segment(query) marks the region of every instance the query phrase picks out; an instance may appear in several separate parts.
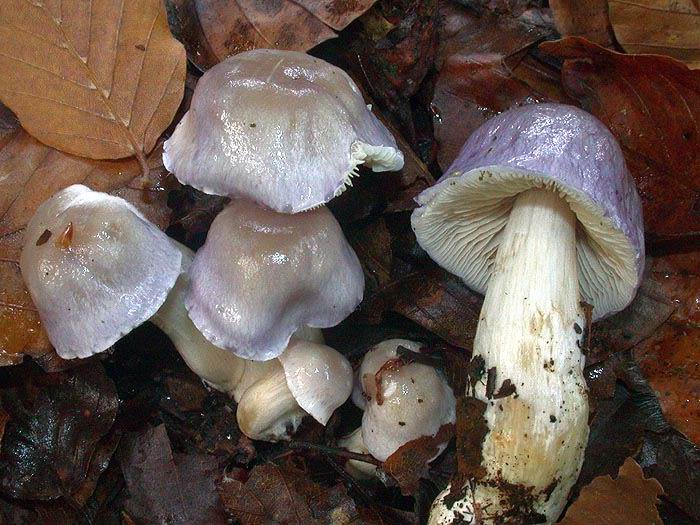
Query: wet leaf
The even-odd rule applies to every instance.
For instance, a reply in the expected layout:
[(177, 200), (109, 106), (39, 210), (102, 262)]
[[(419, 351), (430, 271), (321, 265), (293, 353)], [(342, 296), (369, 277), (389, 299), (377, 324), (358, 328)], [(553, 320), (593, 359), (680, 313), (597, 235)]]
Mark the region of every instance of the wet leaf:
[(547, 32), (506, 17), (499, 17), (486, 13), (480, 18), (457, 6), (443, 3), (441, 7), (442, 23), (440, 32), (441, 39), (437, 63), (440, 69), (435, 85), (431, 107), (435, 137), (438, 147), (438, 162), (443, 170), (447, 168), (471, 133), (488, 119), (513, 106), (549, 100), (548, 95), (538, 92), (534, 80), (542, 73), (537, 69), (530, 69), (531, 84), (513, 76), (513, 71), (522, 60), (527, 49), (545, 36)]
[(596, 478), (586, 487), (582, 491), (578, 498), (567, 511), (565, 516), (559, 523), (566, 525), (587, 525), (591, 523), (599, 523), (608, 525), (661, 525), (662, 522), (657, 510), (658, 496), (664, 493), (661, 485), (654, 479), (645, 479), (641, 468), (633, 459), (628, 458), (620, 469), (615, 480), (607, 475)]
[(44, 143), (66, 152), (94, 159), (117, 159), (136, 155), (145, 168), (145, 154), (153, 149), (160, 135), (170, 123), (182, 99), (186, 65), (184, 49), (170, 34), (165, 10), (160, 0), (148, 0), (121, 2), (96, 1), (84, 6), (65, 7), (61, 1), (31, 2), (20, 0), (6, 0), (0, 4), (0, 68), (4, 73), (0, 78), (0, 99), (16, 113), (25, 129)]
[(9, 386), (0, 392), (3, 408), (9, 416), (0, 452), (0, 482), (4, 493), (14, 498), (51, 499), (70, 495), (80, 489), (87, 476), (99, 442), (109, 431), (115, 419), (118, 403), (115, 386), (99, 363), (92, 363), (58, 374), (45, 374), (37, 370), (35, 365), (15, 369)]
[[(148, 181), (136, 179), (141, 172), (137, 160), (96, 161), (68, 155), (44, 145), (20, 128), (7, 111), (0, 119), (2, 134), (0, 141), (0, 366), (22, 362), (22, 355), (45, 356), (52, 352), (51, 347), (21, 276), (19, 268), (19, 259), (23, 242), (23, 229), (39, 205), (57, 191), (72, 184), (81, 183), (100, 191), (112, 192), (132, 202), (151, 220), (163, 228), (169, 221), (169, 211), (165, 203), (165, 193), (160, 185), (149, 181), (164, 177), (159, 148), (148, 158), (151, 171)], [(57, 363), (46, 367), (55, 370), (62, 367)]]
[(482, 301), (481, 296), (469, 290), (460, 279), (439, 268), (431, 268), (418, 271), (392, 281), (380, 288), (373, 296), (367, 298), (361, 307), (360, 314), (366, 314), (369, 320), (379, 321), (383, 312), (390, 311), (403, 315), (451, 344), (462, 348), (471, 349)]
[(540, 48), (543, 52), (566, 59), (562, 72), (562, 79), (568, 93), (586, 109), (602, 120), (620, 141), (629, 168), (636, 181), (643, 203), (647, 236), (653, 240), (690, 235), (700, 235), (700, 183), (697, 174), (700, 169), (700, 71), (693, 71), (672, 58), (652, 55), (626, 55), (610, 51), (580, 38), (569, 37), (559, 41), (541, 44)]
[(608, 12), (608, 0), (550, 0), (549, 4), (553, 15), (556, 28), (562, 36), (579, 36), (606, 47), (611, 46), (614, 41), (612, 28)]
[(693, 69), (700, 69), (700, 4), (695, 0), (639, 0), (632, 2), (625, 0), (609, 0), (609, 16), (618, 42), (629, 53), (651, 53), (671, 56), (683, 62)]
[(700, 253), (689, 253), (654, 258), (651, 263), (650, 276), (670, 299), (675, 308), (670, 320), (648, 339), (635, 347), (634, 354), (650, 384), (656, 390), (664, 414), (671, 424), (696, 444), (700, 444), (700, 363), (697, 350), (700, 345), (700, 272)]
[(348, 524), (358, 520), (357, 511), (353, 502), (340, 487), (325, 488), (309, 479), (304, 472), (294, 469), (282, 468), (272, 464), (263, 464), (254, 468), (245, 482), (234, 479), (227, 479), (219, 486), (220, 494), (228, 514), (242, 525), (261, 525), (275, 523), (282, 525), (310, 524), (323, 525)]
[(216, 459), (212, 456), (173, 454), (164, 425), (160, 425), (141, 434), (131, 434), (125, 437), (119, 451), (119, 457), (129, 496), (124, 507), (129, 515), (140, 524), (158, 524), (162, 523), (190, 525), (202, 524), (213, 525), (225, 523), (223, 509), (215, 486), (223, 473)]
[(271, 48), (306, 51), (326, 40), (336, 37), (336, 31), (341, 30), (372, 6), (376, 0), (353, 0), (349, 1), (335, 0), (321, 2), (307, 0), (166, 0), (171, 26), (176, 37), (184, 43), (190, 60), (201, 70), (206, 70), (229, 56), (255, 48)]
[(429, 464), (444, 448), (451, 439), (454, 433), (454, 425), (446, 424), (439, 429), (435, 436), (424, 436), (403, 445), (392, 454), (383, 464), (383, 469), (396, 480), (403, 494), (407, 496), (418, 493), (420, 489), (420, 478), (428, 478)]

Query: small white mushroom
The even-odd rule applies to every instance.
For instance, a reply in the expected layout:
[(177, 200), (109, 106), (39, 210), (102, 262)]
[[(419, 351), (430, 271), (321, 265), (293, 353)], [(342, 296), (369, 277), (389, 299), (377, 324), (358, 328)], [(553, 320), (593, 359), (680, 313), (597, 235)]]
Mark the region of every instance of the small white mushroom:
[(324, 207), (294, 215), (280, 214), (267, 210), (247, 201), (235, 200), (216, 217), (209, 231), (205, 245), (200, 249), (190, 270), (191, 286), (185, 301), (191, 319), (209, 341), (246, 359), (267, 360), (277, 357), (285, 350), (293, 333), (305, 326), (323, 328), (335, 326), (351, 313), (363, 298), (364, 276), (359, 262), (333, 215)]
[(232, 56), (206, 72), (197, 83), (190, 108), (164, 147), (163, 164), (182, 182), (207, 193), (247, 199), (279, 212), (296, 213), (322, 205), (343, 191), (362, 163), (376, 172), (401, 170), (404, 160), (392, 135), (368, 109), (356, 85), (344, 71), (324, 61), (303, 53), (268, 49), (257, 49)]

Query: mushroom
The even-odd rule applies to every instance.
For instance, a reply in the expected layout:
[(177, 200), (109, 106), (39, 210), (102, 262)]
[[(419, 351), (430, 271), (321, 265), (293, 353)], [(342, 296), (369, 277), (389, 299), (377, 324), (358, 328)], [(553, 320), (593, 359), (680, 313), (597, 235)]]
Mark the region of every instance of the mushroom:
[(279, 212), (295, 213), (323, 205), (344, 190), (362, 162), (375, 172), (400, 170), (403, 165), (403, 156), (391, 134), (368, 109), (356, 85), (344, 71), (324, 61), (304, 53), (267, 49), (257, 49), (232, 56), (209, 70), (199, 80), (189, 109), (164, 147), (163, 164), (182, 182), (207, 193), (247, 199)]
[(294, 338), (278, 360), (268, 361), (264, 363), (276, 363), (265, 377), (248, 388), (240, 398), (237, 416), (240, 428), (269, 441), (276, 441), (292, 434), (306, 413), (325, 426), (333, 412), (348, 399), (352, 391), (353, 377), (352, 367), (345, 357), (328, 346)]
[[(253, 439), (282, 439), (297, 427), (306, 410), (323, 424), (350, 395), (352, 377), (349, 362), (334, 350), (320, 344), (322, 337), (319, 330), (306, 328), (299, 330), (289, 348), (289, 387), (285, 375), (279, 383), (272, 377), (282, 366), (277, 360), (266, 362), (247, 361), (209, 343), (192, 323), (184, 306), (184, 296), (189, 283), (187, 271), (194, 254), (186, 247), (169, 238), (140, 214), (138, 210), (122, 199), (78, 185), (73, 185), (57, 193), (39, 207), (27, 227), (20, 265), (23, 276), (50, 340), (60, 356), (66, 359), (87, 357), (104, 351), (134, 328), (148, 319), (167, 334), (189, 367), (209, 385), (230, 395), (237, 401), (243, 402), (252, 390), (264, 382), (275, 385), (281, 402), (294, 406), (284, 411), (278, 410), (275, 398), (268, 405), (279, 414), (278, 435), (268, 429), (258, 433), (257, 427), (241, 425), (241, 430)], [(324, 371), (327, 382), (313, 375), (314, 370)], [(302, 376), (305, 365), (309, 371), (307, 383)]]
[(419, 343), (402, 339), (391, 339), (375, 345), (365, 356), (358, 373), (365, 403), (361, 429), (364, 446), (373, 457), (383, 462), (404, 444), (424, 436), (435, 436), (443, 425), (455, 423), (455, 399), (450, 387), (437, 370), (430, 366), (416, 362), (404, 363), (398, 355), (398, 349), (418, 353), (421, 347)]
[(537, 104), (510, 110), (488, 121), (473, 133), (443, 177), (417, 198), (420, 207), (412, 214), (412, 225), (419, 243), (440, 266), (461, 277), (469, 287), (485, 295), (474, 343), (474, 355), (482, 358), (487, 375), (466, 393), (481, 401), (488, 430), (481, 449), (483, 471), (459, 486), (449, 487), (434, 501), (430, 524), (471, 523), (478, 518), (481, 523), (523, 522), (537, 520), (553, 523), (561, 512), (580, 470), (588, 436), (588, 407), (586, 385), (582, 375), (586, 304), (591, 305), (593, 321), (622, 309), (634, 299), (645, 261), (641, 203), (615, 138), (596, 118), (578, 108), (556, 104)]
[(356, 255), (345, 239), (338, 223), (325, 207), (294, 215), (278, 214), (243, 200), (235, 200), (214, 219), (204, 245), (198, 252), (190, 270), (191, 284), (185, 303), (192, 321), (209, 341), (246, 359), (269, 360), (279, 356), (286, 348), (292, 334), (305, 326), (323, 328), (335, 326), (352, 312), (362, 299), (364, 287), (364, 275)]

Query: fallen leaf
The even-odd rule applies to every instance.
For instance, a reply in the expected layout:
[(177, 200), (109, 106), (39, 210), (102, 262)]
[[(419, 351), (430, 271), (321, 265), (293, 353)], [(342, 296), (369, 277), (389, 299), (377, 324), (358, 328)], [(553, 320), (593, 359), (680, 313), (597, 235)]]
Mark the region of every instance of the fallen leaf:
[(454, 435), (454, 425), (446, 424), (439, 429), (435, 436), (424, 436), (404, 444), (391, 454), (383, 464), (382, 469), (394, 478), (399, 486), (403, 495), (407, 496), (417, 494), (420, 489), (420, 478), (428, 478), (429, 463), (438, 456)]
[(608, 0), (610, 20), (617, 40), (626, 51), (633, 54), (650, 53), (668, 55), (683, 62), (693, 69), (700, 69), (700, 4), (695, 0), (637, 0), (633, 2), (628, 0)]
[[(440, 30), (441, 39), (436, 64), (440, 71), (435, 82), (433, 97), (430, 104), (435, 138), (438, 148), (437, 161), (444, 171), (456, 156), (471, 133), (488, 119), (514, 106), (549, 100), (547, 96), (537, 91), (533, 79), (527, 83), (513, 76), (513, 69), (518, 67), (528, 49), (548, 33), (544, 30), (504, 17), (500, 17), (487, 13), (479, 18), (459, 6), (444, 2), (440, 6), (442, 19)], [(541, 73), (536, 69), (530, 69), (529, 76), (534, 77)]]
[(607, 475), (596, 478), (586, 488), (585, 486), (578, 498), (567, 511), (565, 516), (559, 523), (563, 525), (587, 525), (591, 523), (610, 525), (640, 525), (663, 524), (656, 508), (658, 496), (664, 493), (660, 484), (654, 479), (645, 479), (641, 468), (633, 459), (628, 458), (619, 470), (618, 476), (614, 479)]
[[(96, 161), (68, 155), (42, 144), (20, 128), (10, 113), (1, 113), (0, 124), (0, 252), (0, 366), (20, 363), (24, 355), (44, 356), (51, 352), (51, 347), (21, 276), (19, 268), (19, 258), (23, 242), (23, 229), (39, 205), (57, 191), (72, 184), (81, 183), (100, 191), (113, 192), (135, 204), (151, 220), (163, 228), (169, 221), (169, 211), (165, 203), (165, 193), (159, 185), (149, 181), (164, 175), (159, 147), (148, 159), (151, 172), (148, 181), (135, 179), (141, 171), (137, 160)], [(61, 366), (51, 366), (54, 371)]]
[(614, 41), (613, 32), (608, 12), (608, 0), (550, 0), (549, 4), (551, 9), (556, 27), (561, 36), (579, 36), (606, 47), (611, 46)]
[(307, 478), (305, 473), (295, 469), (281, 468), (273, 464), (263, 464), (255, 467), (245, 482), (230, 478), (221, 483), (219, 490), (228, 514), (242, 525), (265, 525), (273, 523), (284, 525), (310, 524), (319, 525), (333, 525), (350, 524), (358, 519), (357, 510), (345, 491), (337, 486), (327, 489)]
[(512, 107), (545, 101), (546, 97), (536, 92), (528, 85), (512, 76), (511, 71), (503, 64), (503, 56), (498, 54), (474, 54), (469, 55), (455, 54), (446, 59), (436, 81), (431, 108), (436, 141), (438, 145), (438, 162), (442, 169), (446, 170), (457, 155), (467, 139), (479, 126), (494, 116)]
[(642, 282), (632, 303), (619, 313), (595, 323), (591, 330), (591, 346), (586, 356), (586, 364), (590, 365), (606, 359), (613, 354), (631, 349), (646, 339), (656, 334), (659, 329), (674, 313), (675, 305), (672, 297), (667, 295), (664, 289), (657, 281), (654, 276), (647, 273)]
[(0, 3), (0, 69), (5, 72), (0, 79), (0, 100), (16, 113), (24, 128), (42, 142), (65, 152), (95, 159), (113, 159), (136, 156), (146, 170), (146, 154), (153, 149), (160, 135), (170, 123), (182, 99), (186, 67), (184, 47), (170, 35), (165, 10), (160, 0), (148, 0), (119, 2), (97, 1), (85, 6), (64, 6), (61, 1), (31, 2), (24, 0), (7, 0)]
[(502, 56), (508, 67), (513, 68), (531, 46), (548, 35), (549, 31), (541, 27), (536, 27), (508, 17), (498, 16), (488, 12), (477, 15), (454, 2), (446, 0), (440, 0), (439, 5), (440, 22), (438, 26), (439, 41), (438, 52), (435, 65), (440, 70), (444, 61), (453, 54), (476, 55), (494, 54)]
[(186, 47), (189, 59), (203, 72), (229, 56), (256, 48), (272, 48), (305, 51), (329, 39), (337, 37), (336, 31), (344, 28), (373, 5), (376, 0), (332, 0), (323, 2), (308, 0), (166, 0), (170, 23), (174, 34)]
[(700, 360), (697, 350), (700, 345), (700, 252), (666, 256), (653, 258), (650, 265), (650, 276), (670, 299), (675, 309), (669, 320), (649, 338), (634, 348), (634, 354), (650, 384), (657, 393), (665, 416), (671, 424), (696, 444), (700, 444)]
[(387, 283), (373, 295), (366, 298), (358, 313), (371, 322), (379, 323), (382, 313), (389, 311), (395, 312), (411, 320), (455, 346), (462, 348), (471, 349), (481, 306), (482, 297), (468, 289), (460, 279), (439, 268), (434, 267), (415, 272)]
[(347, 52), (348, 59), (356, 74), (369, 89), (373, 97), (398, 117), (411, 142), (415, 142), (413, 126), (412, 111), (409, 100), (418, 90), (432, 66), (435, 57), (437, 40), (436, 23), (438, 11), (437, 0), (415, 0), (405, 2), (379, 3), (371, 14), (383, 21), (382, 27), (389, 29), (376, 34), (371, 31), (377, 24), (364, 24), (364, 31), (354, 35)]
[(79, 489), (86, 479), (99, 443), (112, 427), (119, 403), (114, 383), (107, 377), (101, 364), (91, 363), (64, 373), (44, 374), (32, 364), (6, 372), (10, 385), (0, 391), (2, 406), (9, 416), (0, 452), (0, 483), (3, 493), (14, 498), (33, 499), (50, 499), (71, 495)]
[(700, 71), (694, 71), (672, 58), (653, 55), (627, 55), (613, 52), (580, 38), (568, 37), (560, 41), (542, 43), (539, 48), (545, 53), (566, 59), (562, 71), (562, 79), (568, 94), (607, 125), (620, 142), (629, 168), (636, 181), (643, 204), (647, 238), (653, 241), (690, 235), (700, 235), (700, 179), (696, 176), (700, 169)]
[(158, 524), (162, 523), (190, 525), (202, 524), (213, 525), (222, 524), (226, 522), (216, 485), (222, 473), (217, 460), (212, 456), (195, 454), (191, 455), (173, 454), (164, 424), (140, 434), (130, 434), (124, 438), (118, 453), (129, 497), (124, 506), (131, 517), (139, 523), (148, 524)]

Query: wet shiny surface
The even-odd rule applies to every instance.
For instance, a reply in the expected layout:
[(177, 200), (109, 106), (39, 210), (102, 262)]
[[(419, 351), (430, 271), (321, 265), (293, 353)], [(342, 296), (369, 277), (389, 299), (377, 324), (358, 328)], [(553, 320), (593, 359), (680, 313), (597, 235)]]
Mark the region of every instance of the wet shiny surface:
[(364, 277), (358, 260), (331, 213), (325, 207), (295, 215), (278, 214), (259, 207), (247, 201), (236, 200), (221, 212), (212, 225), (205, 244), (197, 254), (190, 270), (192, 286), (185, 302), (191, 318), (203, 334), (215, 345), (229, 349), (241, 357), (257, 360), (271, 359), (281, 354), (293, 332), (303, 325), (322, 328), (334, 326), (352, 312), (362, 299), (364, 288)]
[(398, 345), (417, 352), (421, 346), (417, 343), (406, 340), (395, 339), (382, 342), (377, 345), (366, 354), (358, 374), (358, 378), (364, 390), (365, 396), (370, 399), (366, 402), (362, 425), (362, 437), (367, 448), (374, 458), (384, 461), (403, 444), (423, 436), (431, 436), (436, 434), (442, 425), (455, 422), (455, 399), (451, 389), (435, 369), (427, 365), (415, 363), (402, 365), (395, 369), (385, 367), (381, 374), (382, 402), (378, 403), (376, 375), (386, 362), (396, 358)]
[[(225, 60), (207, 72), (197, 84), (190, 109), (165, 145), (164, 164), (182, 182), (208, 193), (247, 198), (281, 212), (296, 212), (325, 203), (331, 199), (358, 162), (350, 157), (354, 142), (396, 149), (396, 142), (389, 132), (368, 109), (356, 86), (345, 72), (321, 60), (302, 53), (256, 49)], [(399, 166), (385, 169), (399, 169), (404, 162), (401, 153), (394, 150), (392, 164), (401, 161)], [(373, 169), (382, 171), (381, 161)]]
[(41, 205), (27, 226), (21, 260), (22, 274), (51, 341), (62, 358), (85, 357), (104, 350), (126, 333), (151, 317), (163, 302), (180, 272), (180, 253), (171, 243), (167, 236), (142, 217), (135, 208), (122, 199), (90, 190), (84, 186), (74, 185), (63, 190)]

